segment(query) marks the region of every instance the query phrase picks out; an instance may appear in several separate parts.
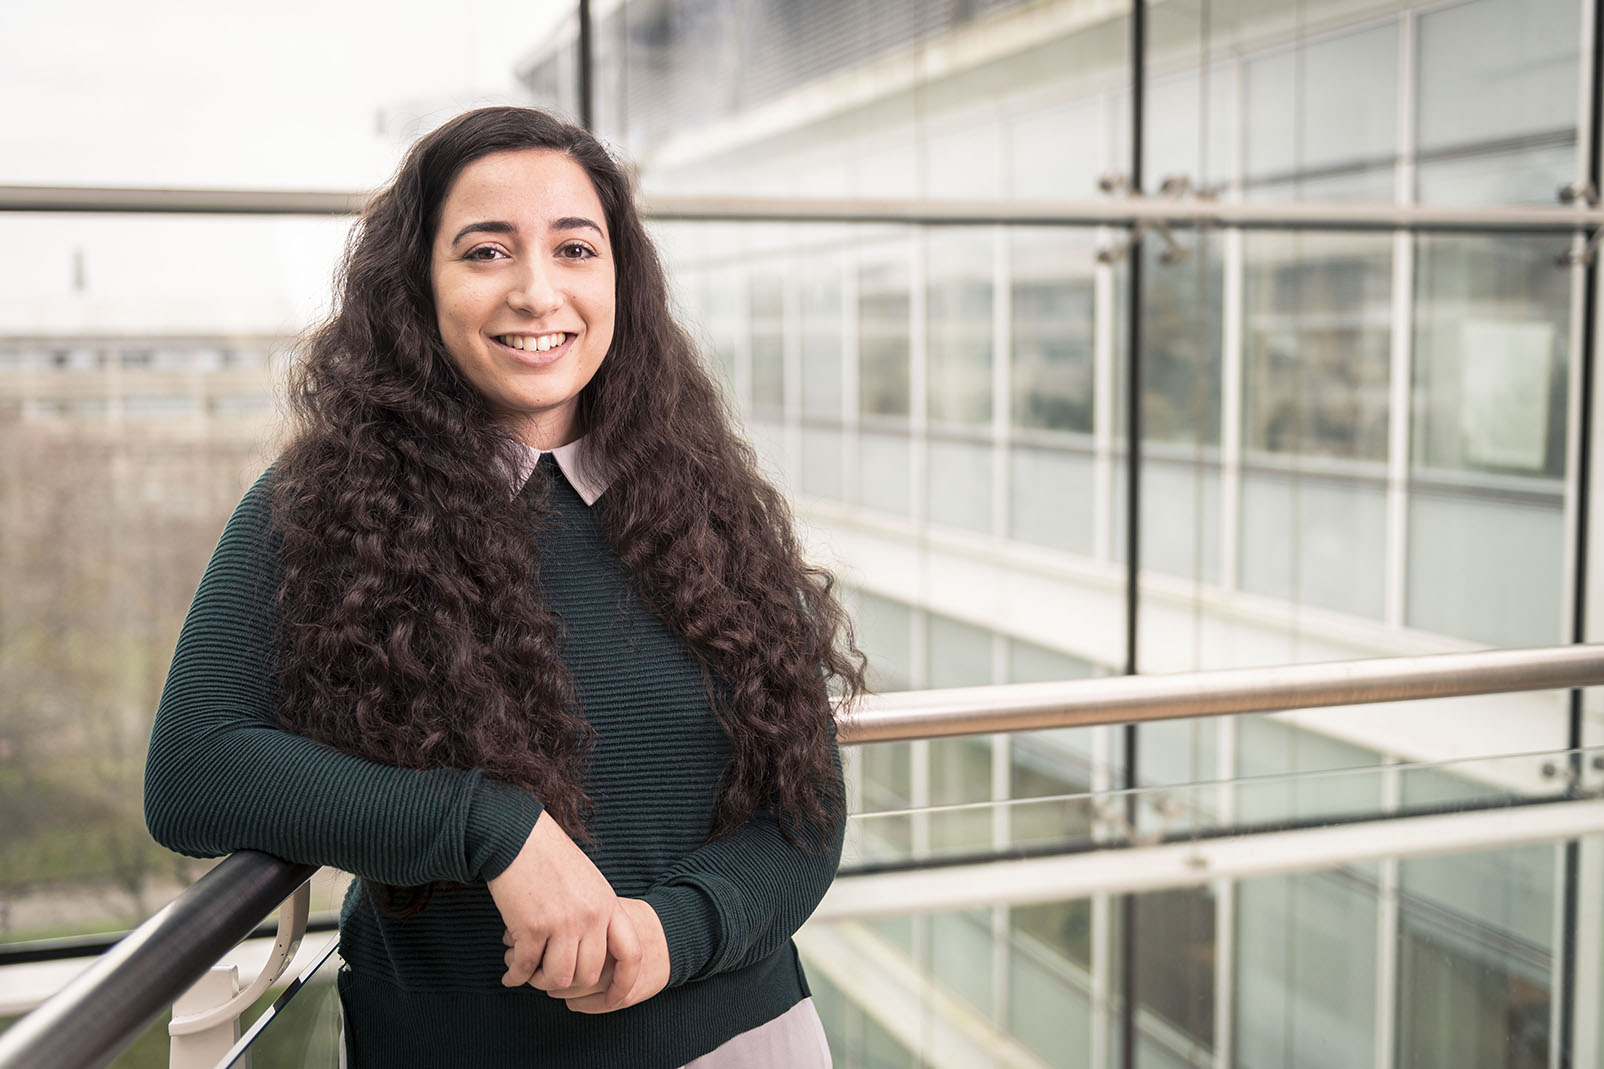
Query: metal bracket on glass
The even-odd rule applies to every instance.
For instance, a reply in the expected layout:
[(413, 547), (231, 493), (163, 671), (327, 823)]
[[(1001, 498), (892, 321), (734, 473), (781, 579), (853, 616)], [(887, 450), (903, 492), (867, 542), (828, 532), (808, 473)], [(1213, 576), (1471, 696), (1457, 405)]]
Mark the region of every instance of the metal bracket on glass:
[(1597, 207), (1599, 202), (1598, 192), (1589, 181), (1579, 183), (1569, 183), (1559, 188), (1557, 192), (1557, 199), (1564, 204), (1574, 204), (1579, 201), (1590, 207)]
[[(1169, 266), (1184, 261), (1189, 253), (1176, 239), (1167, 220), (1160, 218), (1135, 220), (1124, 239), (1098, 249), (1096, 256), (1098, 263), (1113, 264), (1123, 259), (1144, 233), (1150, 231), (1158, 236), (1164, 247), (1158, 255), (1159, 263)], [(1100, 191), (1111, 194), (1117, 192), (1125, 194), (1129, 199), (1140, 200), (1143, 195), (1132, 187), (1125, 175), (1116, 173), (1102, 175), (1098, 183)], [(1159, 195), (1178, 201), (1192, 191), (1191, 179), (1183, 175), (1165, 177), (1159, 188)], [(1200, 191), (1200, 199), (1205, 197)]]
[(1604, 240), (1604, 228), (1593, 229), (1586, 242), (1578, 246), (1574, 245), (1555, 257), (1556, 266), (1564, 267), (1591, 266), (1595, 263), (1601, 240)]
[[(176, 1004), (168, 1030), (173, 1041), (170, 1065), (176, 1067), (191, 1060), (182, 1056), (182, 1049), (188, 1046), (208, 1049), (219, 1043), (225, 1052), (238, 1035), (238, 1017), (277, 981), (292, 961), (306, 930), (310, 898), (310, 881), (302, 884), (280, 907), (277, 931), (273, 947), (261, 971), (247, 987), (211, 1008), (188, 1013), (181, 1011), (185, 1003), (194, 1004), (187, 995)], [(226, 994), (234, 988), (234, 967), (215, 966), (197, 987), (206, 986)], [(222, 984), (213, 979), (214, 974), (225, 974)]]
[(1121, 173), (1110, 172), (1100, 176), (1098, 180), (1098, 191), (1108, 194), (1119, 192), (1131, 196), (1139, 195), (1132, 189), (1127, 176)]
[(1187, 815), (1187, 808), (1182, 801), (1166, 791), (1160, 791), (1153, 796), (1151, 807), (1156, 818), (1151, 828), (1143, 829), (1133, 824), (1125, 811), (1123, 802), (1118, 800), (1101, 800), (1093, 803), (1093, 815), (1120, 839), (1133, 846), (1143, 847), (1156, 845), (1164, 841), (1172, 829), (1179, 825)]
[[(1592, 266), (1596, 259), (1601, 236), (1604, 230), (1594, 230), (1582, 247), (1573, 247), (1556, 256), (1556, 265), (1562, 267)], [(1557, 198), (1562, 204), (1573, 205), (1579, 202), (1590, 208), (1598, 207), (1599, 201), (1598, 191), (1591, 182), (1567, 183), (1558, 189)]]

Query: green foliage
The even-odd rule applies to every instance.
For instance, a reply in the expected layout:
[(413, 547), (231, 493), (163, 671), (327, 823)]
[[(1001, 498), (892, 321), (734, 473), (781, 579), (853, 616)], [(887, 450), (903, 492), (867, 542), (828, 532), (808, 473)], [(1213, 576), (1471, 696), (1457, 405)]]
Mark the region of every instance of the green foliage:
[(82, 928), (125, 926), (149, 913), (153, 889), (191, 882), (194, 868), (151, 842), (143, 824), (141, 780), (150, 723), (179, 627), (216, 535), (254, 466), (252, 447), (176, 443), (112, 435), (92, 426), (0, 423), (0, 813), (0, 940), (36, 936), (41, 927), (59, 927), (62, 906), (83, 904)]

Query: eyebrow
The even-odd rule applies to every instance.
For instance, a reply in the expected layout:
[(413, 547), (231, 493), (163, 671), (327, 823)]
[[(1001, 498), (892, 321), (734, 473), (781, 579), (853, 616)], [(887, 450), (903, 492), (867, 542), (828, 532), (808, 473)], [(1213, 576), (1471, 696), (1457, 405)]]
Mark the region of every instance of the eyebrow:
[[(512, 223), (499, 220), (476, 221), (463, 227), (452, 239), (450, 245), (454, 248), (465, 236), (474, 233), (517, 234), (517, 229)], [(591, 229), (605, 239), (605, 233), (599, 224), (585, 217), (569, 216), (552, 220), (551, 229), (558, 230)]]

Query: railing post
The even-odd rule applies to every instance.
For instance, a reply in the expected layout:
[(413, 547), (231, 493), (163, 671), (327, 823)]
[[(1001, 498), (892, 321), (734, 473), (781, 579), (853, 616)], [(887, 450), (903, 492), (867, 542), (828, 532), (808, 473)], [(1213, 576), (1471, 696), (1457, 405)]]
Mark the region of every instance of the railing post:
[[(278, 931), (267, 961), (246, 990), (239, 988), (237, 967), (216, 965), (174, 1005), (169, 1027), (171, 1069), (187, 1069), (214, 1066), (240, 1037), (239, 1019), (289, 967), (305, 933), (310, 903), (310, 882), (304, 882), (280, 905)], [(237, 1064), (249, 1067), (248, 1050)], [(198, 1038), (192, 1048), (189, 1039)], [(214, 1045), (223, 1044), (214, 1054)]]
[[(241, 1036), (238, 1015), (223, 1019), (205, 1030), (181, 1033), (170, 1032), (170, 1069), (211, 1069), (226, 1055)], [(173, 1017), (178, 1018), (201, 1013), (232, 1001), (240, 991), (237, 966), (218, 966), (213, 967), (174, 1002)], [(247, 1052), (245, 1066), (249, 1065)]]

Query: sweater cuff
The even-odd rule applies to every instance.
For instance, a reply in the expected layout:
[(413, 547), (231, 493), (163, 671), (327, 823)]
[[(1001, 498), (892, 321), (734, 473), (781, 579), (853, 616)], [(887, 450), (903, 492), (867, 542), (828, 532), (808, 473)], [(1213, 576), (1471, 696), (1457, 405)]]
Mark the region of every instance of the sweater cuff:
[(698, 887), (685, 885), (670, 885), (656, 888), (645, 895), (644, 899), (656, 912), (662, 925), (670, 957), (670, 974), (667, 986), (672, 987), (682, 984), (699, 974), (711, 959), (719, 938), (718, 914), (711, 900)]
[(474, 789), (467, 816), (464, 838), (467, 871), (474, 880), (486, 882), (498, 876), (509, 867), (524, 845), (544, 809), (542, 804), (525, 790), (498, 780), (480, 778)]

